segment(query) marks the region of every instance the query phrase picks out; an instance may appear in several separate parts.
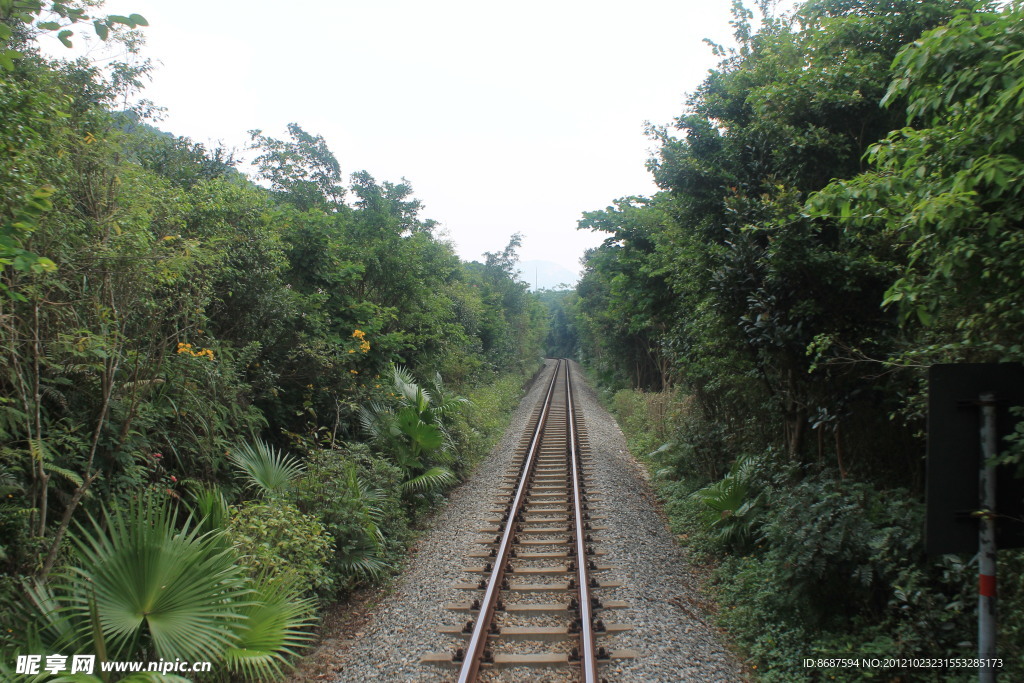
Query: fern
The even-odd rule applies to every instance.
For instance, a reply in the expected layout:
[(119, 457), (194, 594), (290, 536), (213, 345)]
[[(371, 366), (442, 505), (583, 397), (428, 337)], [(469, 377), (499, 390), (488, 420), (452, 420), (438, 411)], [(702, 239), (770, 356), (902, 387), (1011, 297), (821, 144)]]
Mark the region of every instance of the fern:
[(695, 492), (693, 496), (704, 505), (703, 519), (713, 538), (726, 545), (741, 546), (747, 545), (752, 537), (757, 508), (760, 496), (747, 499), (758, 462), (750, 456), (740, 456), (734, 462), (730, 470), (722, 479)]
[(52, 452), (46, 442), (38, 438), (27, 439), (31, 458), (37, 462), (41, 462), (44, 469), (48, 472), (56, 474), (77, 486), (83, 485), (83, 478), (78, 474), (64, 467), (54, 464)]

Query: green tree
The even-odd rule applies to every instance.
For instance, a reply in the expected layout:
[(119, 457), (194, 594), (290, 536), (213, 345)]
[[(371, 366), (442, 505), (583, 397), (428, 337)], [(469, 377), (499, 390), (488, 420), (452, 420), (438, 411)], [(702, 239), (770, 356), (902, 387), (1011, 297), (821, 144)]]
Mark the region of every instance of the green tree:
[(870, 148), (871, 170), (850, 180), (839, 180), (811, 200), (813, 212), (840, 221), (848, 232), (878, 232), (897, 246), (904, 264), (885, 296), (885, 304), (898, 308), (904, 321), (916, 323), (930, 331), (935, 341), (953, 345), (924, 350), (927, 356), (961, 360), (1020, 360), (1024, 311), (1019, 268), (1024, 254), (1021, 229), (1024, 213), (1024, 156), (1019, 109), (1024, 99), (1024, 31), (1019, 30), (1024, 11), (1017, 1), (999, 10), (958, 13), (949, 24), (932, 30), (902, 50), (895, 60), (893, 78), (883, 102), (897, 114), (905, 108), (907, 124)]
[[(579, 314), (586, 327), (593, 360), (610, 375), (625, 370), (631, 386), (659, 390), (669, 386), (670, 360), (661, 345), (675, 315), (675, 299), (666, 282), (666, 270), (656, 255), (656, 235), (665, 230), (669, 222), (662, 196), (651, 199), (633, 197), (620, 199), (603, 211), (586, 212), (577, 227), (610, 234), (601, 246), (586, 253), (584, 262), (586, 270), (577, 291), (589, 304)], [(590, 306), (596, 296), (604, 298), (599, 306)]]
[(339, 163), (322, 136), (309, 134), (297, 124), (289, 123), (288, 130), (290, 140), (280, 140), (266, 136), (259, 130), (248, 131), (252, 140), (251, 149), (261, 152), (252, 163), (257, 167), (257, 176), (269, 181), (276, 195), (303, 210), (312, 208), (333, 209), (342, 202), (345, 193), (341, 183), (341, 173)]
[(57, 37), (66, 47), (72, 47), (73, 25), (91, 21), (96, 35), (106, 42), (115, 26), (122, 25), (132, 29), (149, 24), (144, 17), (134, 13), (128, 16), (118, 15), (93, 16), (88, 13), (95, 4), (79, 0), (70, 0), (59, 2), (45, 3), (40, 0), (0, 0), (0, 69), (13, 70), (15, 65), (14, 61), (24, 55), (17, 47), (17, 43), (25, 41), (32, 30), (41, 31), (57, 31)]
[[(143, 544), (161, 556), (178, 550), (189, 563), (212, 570), (231, 553), (225, 535), (227, 497), (251, 513), (240, 523), (258, 555), (274, 537), (289, 545), (289, 553), (267, 553), (267, 573), (240, 577), (238, 596), (225, 592), (239, 577), (225, 574), (219, 604), (233, 613), (233, 627), (209, 610), (198, 613), (196, 632), (217, 631), (208, 646), (233, 674), (271, 676), (304, 638), (297, 630), (309, 611), (281, 581), (290, 564), (319, 580), (322, 594), (385, 575), (391, 561), (402, 556), (417, 493), (451, 482), (499, 420), (480, 407), (485, 428), (452, 418), (459, 401), (437, 382), (395, 381), (392, 363), (408, 363), (427, 376), (454, 378), (460, 392), (501, 375), (503, 399), (515, 392), (508, 374), (536, 361), (543, 332), (541, 309), (504, 263), (461, 264), (452, 244), (438, 237), (407, 182), (379, 182), (363, 171), (354, 175), (347, 205), (338, 163), (322, 139), (292, 124), (284, 141), (254, 133), (260, 186), (238, 172), (231, 154), (161, 132), (145, 122), (146, 104), (120, 111), (147, 74), (148, 63), (99, 69), (84, 62), (47, 62), (37, 55), (25, 19), (39, 24), (39, 3), (0, 0), (0, 9), (27, 12), (2, 42), (22, 53), (0, 72), (0, 347), (0, 648), (26, 650), (28, 635), (80, 638), (83, 647), (170, 652), (154, 633), (163, 617), (153, 612), (112, 635), (90, 616), (89, 580), (113, 595), (136, 579), (150, 594), (154, 580)], [(389, 406), (388, 438), (404, 467), (392, 464), (393, 453), (371, 453), (360, 430), (359, 408), (376, 403)], [(168, 502), (194, 491), (202, 519), (140, 517), (136, 496)], [(12, 620), (24, 579), (39, 581), (38, 600), (57, 609), (53, 620), (36, 613), (27, 629)], [(292, 466), (269, 455), (286, 448), (311, 469), (295, 483)], [(57, 31), (86, 17), (67, 8), (98, 6), (66, 3)], [(98, 31), (142, 21), (112, 17)], [(231, 458), (234, 445), (260, 443), (252, 452)], [(322, 453), (346, 453), (329, 467)], [(129, 609), (110, 602), (103, 614)], [(277, 518), (296, 520), (290, 530)]]
[[(888, 80), (888, 66), (900, 47), (966, 4), (953, 1), (940, 3), (827, 1), (802, 4), (791, 17), (769, 18), (755, 35), (749, 28), (749, 13), (738, 9), (735, 21), (739, 49), (729, 54), (689, 100), (689, 111), (675, 121), (680, 138), (658, 129), (651, 131), (663, 145), (651, 170), (670, 197), (662, 203), (673, 220), (655, 236), (666, 278), (682, 304), (667, 346), (684, 361), (684, 378), (691, 386), (749, 396), (774, 424), (794, 459), (813, 452), (807, 433), (816, 428), (819, 458), (828, 441), (841, 468), (843, 445), (853, 403), (867, 410), (875, 384), (859, 366), (819, 363), (807, 351), (821, 337), (839, 341), (838, 347), (859, 348), (865, 353), (884, 355), (895, 334), (895, 321), (876, 306), (896, 269), (897, 254), (846, 232), (833, 220), (808, 218), (802, 208), (809, 194), (824, 187), (831, 177), (857, 174), (868, 145), (900, 122), (897, 114), (877, 107)], [(728, 340), (728, 356), (721, 354), (722, 340)]]

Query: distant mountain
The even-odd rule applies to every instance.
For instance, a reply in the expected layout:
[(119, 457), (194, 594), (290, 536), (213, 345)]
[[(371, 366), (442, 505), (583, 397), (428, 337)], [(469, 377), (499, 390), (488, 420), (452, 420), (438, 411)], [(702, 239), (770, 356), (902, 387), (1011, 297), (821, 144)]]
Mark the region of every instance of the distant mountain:
[(562, 289), (574, 287), (578, 278), (577, 274), (560, 265), (550, 261), (540, 260), (531, 260), (518, 263), (518, 271), (522, 280), (529, 284), (531, 290), (542, 289)]

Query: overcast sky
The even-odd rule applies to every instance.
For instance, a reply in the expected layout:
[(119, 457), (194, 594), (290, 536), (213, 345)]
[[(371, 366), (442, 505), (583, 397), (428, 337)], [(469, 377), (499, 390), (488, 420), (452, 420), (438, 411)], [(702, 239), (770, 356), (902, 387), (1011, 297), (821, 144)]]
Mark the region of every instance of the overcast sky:
[(325, 138), (347, 175), (365, 168), (380, 181), (407, 178), (425, 207), (422, 217), (439, 220), (465, 260), (480, 259), (482, 252), (501, 250), (515, 231), (523, 233), (522, 260), (547, 259), (577, 272), (582, 251), (601, 242), (602, 236), (575, 230), (582, 211), (605, 208), (614, 198), (656, 191), (644, 165), (654, 144), (643, 135), (644, 121), (665, 124), (682, 112), (686, 92), (693, 91), (716, 61), (703, 38), (731, 45), (729, 0), (621, 0), (488, 2), (484, 0), (314, 0), (293, 3), (259, 0), (107, 0), (106, 13), (141, 13), (149, 22), (143, 54), (158, 64), (145, 96), (168, 109), (160, 128), (202, 142), (219, 141), (242, 150), (248, 139), (246, 131), (257, 128), (274, 137), (285, 137), (289, 121)]

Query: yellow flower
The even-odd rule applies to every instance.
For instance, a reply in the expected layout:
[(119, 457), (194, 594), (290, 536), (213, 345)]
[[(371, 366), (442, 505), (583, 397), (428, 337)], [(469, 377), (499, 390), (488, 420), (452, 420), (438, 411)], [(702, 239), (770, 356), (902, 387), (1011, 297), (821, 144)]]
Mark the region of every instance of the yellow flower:
[(354, 370), (350, 370), (349, 372), (356, 375), (359, 374), (358, 371)]

